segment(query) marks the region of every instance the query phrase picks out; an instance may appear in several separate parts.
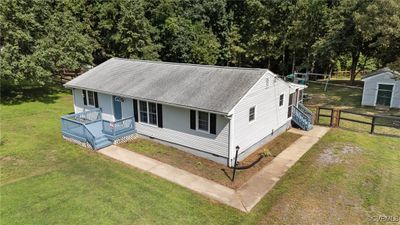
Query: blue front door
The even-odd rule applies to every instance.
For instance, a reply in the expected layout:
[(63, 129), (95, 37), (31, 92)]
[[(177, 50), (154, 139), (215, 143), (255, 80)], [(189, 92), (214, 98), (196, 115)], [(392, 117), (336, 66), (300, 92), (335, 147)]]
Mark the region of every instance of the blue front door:
[(122, 115), (121, 102), (121, 98), (117, 96), (113, 96), (113, 102), (114, 112), (114, 116), (116, 120), (122, 119)]

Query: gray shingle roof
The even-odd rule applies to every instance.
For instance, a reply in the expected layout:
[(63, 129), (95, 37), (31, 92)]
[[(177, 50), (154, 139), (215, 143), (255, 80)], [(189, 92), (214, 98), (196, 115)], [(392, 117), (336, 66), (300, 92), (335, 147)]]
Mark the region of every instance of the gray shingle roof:
[(157, 61), (149, 61), (112, 58), (65, 84), (65, 87), (72, 88), (79, 88), (135, 98), (149, 100), (211, 111), (227, 114), (247, 92), (268, 70), (266, 69), (257, 69), (213, 66), (161, 62)]
[(374, 71), (367, 74), (362, 77), (362, 80), (367, 78), (370, 77), (384, 73), (388, 72), (393, 74), (393, 76), (400, 76), (400, 73), (387, 67), (383, 68), (382, 68)]

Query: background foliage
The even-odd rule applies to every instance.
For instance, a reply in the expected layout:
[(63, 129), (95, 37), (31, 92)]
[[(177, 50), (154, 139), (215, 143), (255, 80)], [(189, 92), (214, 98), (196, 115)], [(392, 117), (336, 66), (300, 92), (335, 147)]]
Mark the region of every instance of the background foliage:
[(111, 57), (119, 57), (193, 63), (251, 67), (265, 67), (285, 76), (295, 70), (300, 71), (329, 72), (331, 70), (350, 70), (352, 80), (360, 69), (372, 69), (388, 65), (397, 66), (400, 58), (400, 2), (396, 0), (308, 0), (274, 1), (250, 0), (237, 1), (221, 0), (131, 0), (127, 1), (111, 0), (74, 0), (52, 1), (30, 0), (2, 0), (0, 4), (0, 20), (1, 38), (0, 64), (2, 92), (25, 86), (42, 86), (52, 81), (52, 77), (65, 69), (73, 71), (101, 63)]

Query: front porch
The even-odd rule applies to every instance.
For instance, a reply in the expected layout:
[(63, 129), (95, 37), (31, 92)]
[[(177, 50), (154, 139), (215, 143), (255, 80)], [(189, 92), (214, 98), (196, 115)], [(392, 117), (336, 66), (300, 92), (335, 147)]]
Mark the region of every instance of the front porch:
[(96, 150), (106, 147), (125, 138), (132, 136), (136, 133), (135, 127), (134, 116), (114, 121), (110, 121), (102, 119), (102, 113), (101, 109), (94, 109), (78, 113), (67, 115), (61, 117), (62, 129), (62, 133), (64, 137), (91, 149)]

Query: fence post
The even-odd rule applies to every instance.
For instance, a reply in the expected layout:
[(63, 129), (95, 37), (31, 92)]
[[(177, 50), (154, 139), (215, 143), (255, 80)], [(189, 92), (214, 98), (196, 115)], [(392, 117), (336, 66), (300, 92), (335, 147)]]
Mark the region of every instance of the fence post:
[(337, 127), (340, 127), (340, 121), (341, 115), (341, 111), (339, 108), (337, 116)]
[(319, 118), (320, 110), (319, 106), (316, 106), (316, 111), (315, 120), (315, 124), (318, 125), (319, 123)]
[(330, 123), (330, 127), (332, 127), (333, 123), (333, 118), (335, 109), (333, 107), (331, 110)]
[(371, 129), (370, 133), (373, 134), (375, 126), (375, 121), (376, 117), (374, 115), (372, 118)]

